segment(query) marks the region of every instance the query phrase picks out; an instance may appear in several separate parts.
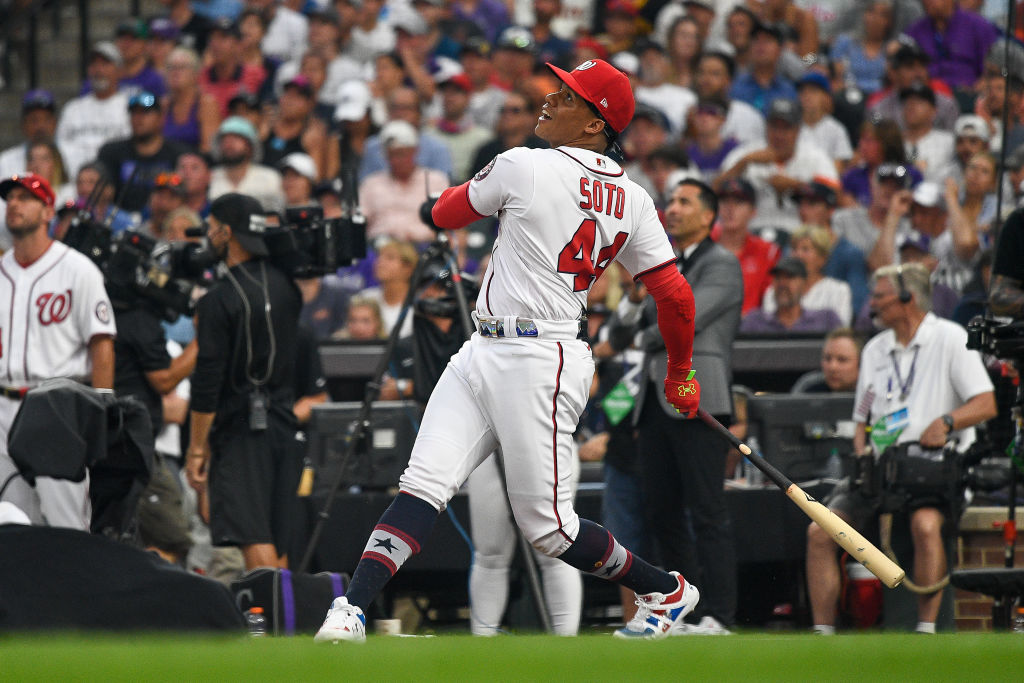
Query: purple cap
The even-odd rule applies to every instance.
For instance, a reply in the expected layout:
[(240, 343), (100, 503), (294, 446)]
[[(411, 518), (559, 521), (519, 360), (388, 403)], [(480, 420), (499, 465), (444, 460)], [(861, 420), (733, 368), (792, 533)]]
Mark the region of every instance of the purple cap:
[(906, 248), (914, 248), (925, 254), (930, 254), (930, 237), (915, 230), (911, 230), (902, 236), (899, 241), (898, 250)]
[(22, 112), (23, 114), (36, 109), (46, 109), (52, 112), (56, 110), (56, 103), (53, 95), (49, 90), (41, 89), (34, 89), (25, 93), (22, 99)]
[(149, 26), (151, 37), (171, 41), (176, 41), (179, 37), (181, 32), (178, 26), (168, 17), (156, 17), (151, 20)]

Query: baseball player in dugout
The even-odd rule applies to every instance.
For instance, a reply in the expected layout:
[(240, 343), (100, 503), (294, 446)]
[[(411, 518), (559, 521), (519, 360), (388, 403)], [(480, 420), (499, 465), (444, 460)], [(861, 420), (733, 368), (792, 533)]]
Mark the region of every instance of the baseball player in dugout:
[(269, 252), (262, 238), (267, 226), (262, 207), (254, 197), (230, 192), (212, 201), (206, 236), (219, 261), (221, 278), (197, 305), (197, 358), (191, 386), (191, 431), (186, 463), (188, 483), (200, 493), (209, 485), (211, 539), (215, 546), (240, 546), (247, 570), (257, 567), (286, 567), (287, 528), (294, 509), (302, 459), (295, 440), (296, 424), (293, 407), (295, 353), (301, 296), (292, 279), (267, 259)]
[[(640, 387), (632, 417), (637, 428), (640, 470), (649, 526), (666, 566), (675, 566), (702, 585), (702, 599), (697, 615), (701, 622), (687, 627), (688, 633), (725, 634), (734, 622), (737, 598), (736, 560), (730, 520), (724, 492), (725, 461), (728, 450), (710, 427), (698, 420), (685, 420), (661, 394), (661, 377), (665, 374), (666, 348), (658, 322), (660, 316), (654, 302), (638, 285), (624, 299), (610, 323), (612, 347), (619, 352), (629, 344), (645, 352)], [(735, 255), (709, 238), (717, 213), (717, 196), (705, 183), (690, 178), (681, 182), (673, 191), (665, 213), (666, 232), (672, 237), (678, 257), (675, 263), (692, 288), (695, 304), (693, 366), (702, 382), (701, 406), (727, 425), (732, 417), (731, 350), (739, 324), (744, 295), (742, 269)]]
[[(96, 389), (112, 391), (114, 379), (114, 348), (115, 322), (100, 270), (85, 256), (50, 238), (46, 230), (54, 215), (54, 192), (46, 180), (35, 174), (15, 175), (0, 182), (0, 198), (6, 201), (6, 220), (14, 246), (0, 258), (0, 363), (0, 484), (17, 470), (7, 451), (7, 435), (26, 391), (48, 378), (69, 378), (92, 385)], [(38, 477), (34, 489), (18, 476), (11, 481), (2, 499), (20, 507), (33, 522), (90, 531), (91, 513), (87, 477), (82, 483)]]
[(372, 531), (345, 597), (335, 599), (316, 638), (319, 643), (365, 640), (365, 610), (407, 559), (422, 548), (438, 515), (471, 472), (495, 449), (501, 449), (509, 501), (517, 522), (529, 542), (542, 553), (557, 557), (579, 570), (626, 586), (637, 593), (638, 613), (616, 634), (623, 637), (659, 638), (683, 632), (683, 618), (697, 606), (699, 590), (677, 572), (663, 572), (621, 546), (609, 532), (593, 522), (579, 518), (573, 508), (570, 481), (574, 433), (595, 373), (584, 317), (588, 289), (614, 259), (644, 285), (657, 304), (659, 326), (667, 350), (666, 400), (684, 415), (696, 416), (701, 391), (691, 367), (694, 321), (694, 295), (675, 265), (675, 256), (649, 195), (626, 177), (620, 165), (604, 154), (631, 120), (635, 105), (628, 78), (603, 60), (589, 60), (569, 72), (547, 65), (561, 82), (559, 90), (546, 95), (535, 130), (551, 149), (514, 148), (498, 155), (468, 182), (444, 191), (432, 208), (433, 223), (441, 229), (458, 229), (482, 217), (498, 214), (500, 229), (473, 313), (476, 330), (446, 367), (430, 399), (396, 498)]

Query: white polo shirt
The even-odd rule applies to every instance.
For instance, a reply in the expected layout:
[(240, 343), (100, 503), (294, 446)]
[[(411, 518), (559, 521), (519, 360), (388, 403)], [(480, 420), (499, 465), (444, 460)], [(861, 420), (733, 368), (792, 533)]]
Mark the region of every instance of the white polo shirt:
[[(908, 346), (899, 345), (892, 330), (884, 330), (869, 341), (862, 352), (861, 370), (857, 385), (853, 418), (855, 422), (874, 424), (880, 419), (906, 407), (909, 419), (896, 443), (916, 441), (932, 421), (953, 410), (979, 394), (994, 390), (979, 353), (966, 348), (967, 331), (957, 324), (940, 318), (929, 312), (922, 321)], [(959, 450), (964, 450), (975, 440), (974, 429), (971, 427), (953, 432), (950, 437), (959, 439)]]

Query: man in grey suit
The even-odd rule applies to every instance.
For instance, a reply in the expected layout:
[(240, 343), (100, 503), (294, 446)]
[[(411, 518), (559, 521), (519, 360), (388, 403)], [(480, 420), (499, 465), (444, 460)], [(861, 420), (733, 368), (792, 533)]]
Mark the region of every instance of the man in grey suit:
[[(724, 633), (734, 623), (736, 606), (736, 566), (731, 524), (724, 497), (724, 476), (727, 447), (715, 433), (701, 421), (683, 419), (663, 398), (659, 378), (664, 377), (667, 362), (664, 344), (658, 328), (654, 303), (638, 285), (610, 322), (613, 346), (624, 347), (631, 344), (645, 352), (641, 387), (635, 403), (633, 419), (638, 431), (638, 447), (650, 529), (659, 547), (663, 566), (678, 566), (702, 586), (701, 621), (691, 632)], [(701, 384), (701, 407), (726, 424), (731, 420), (731, 349), (740, 321), (743, 298), (743, 276), (739, 262), (732, 253), (709, 238), (717, 213), (717, 197), (705, 183), (688, 178), (675, 187), (665, 214), (666, 228), (677, 251), (679, 268), (691, 286), (695, 299), (695, 333), (692, 366)]]

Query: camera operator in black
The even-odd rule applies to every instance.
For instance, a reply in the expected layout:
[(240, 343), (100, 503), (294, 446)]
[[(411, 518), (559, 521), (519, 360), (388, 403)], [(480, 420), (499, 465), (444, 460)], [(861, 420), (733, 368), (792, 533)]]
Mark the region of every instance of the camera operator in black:
[(1018, 319), (1024, 319), (1024, 208), (1018, 208), (1008, 216), (1002, 228), (995, 254), (989, 298), (989, 304), (993, 315), (1008, 316)]
[(186, 346), (181, 354), (172, 360), (167, 350), (167, 342), (160, 315), (143, 301), (120, 301), (116, 296), (112, 296), (116, 324), (121, 325), (121, 332), (115, 340), (115, 391), (118, 396), (133, 396), (144, 404), (150, 416), (154, 438), (163, 426), (162, 396), (171, 391), (184, 379), (191, 374), (195, 366), (198, 344), (195, 339)]
[(295, 351), (301, 295), (290, 277), (264, 257), (270, 255), (263, 239), (266, 227), (260, 203), (252, 197), (229, 192), (212, 202), (206, 235), (212, 249), (225, 266), (221, 278), (199, 302), (197, 309), (198, 358), (191, 389), (191, 433), (186, 465), (189, 484), (201, 492), (209, 481), (211, 538), (215, 546), (241, 546), (247, 568), (287, 566), (287, 531), (295, 506), (301, 461), (295, 442), (296, 420), (293, 410)]

